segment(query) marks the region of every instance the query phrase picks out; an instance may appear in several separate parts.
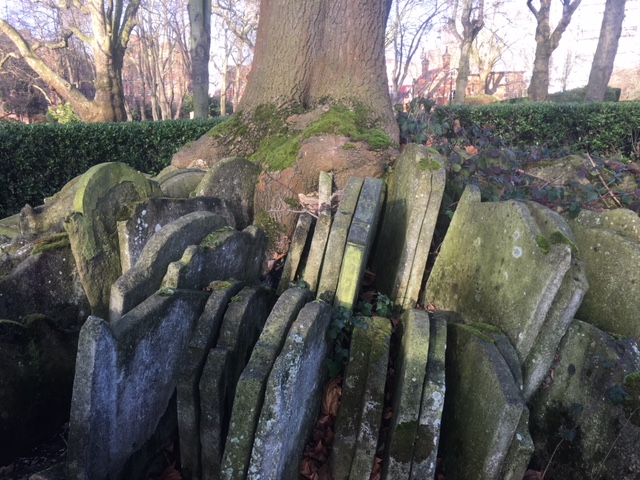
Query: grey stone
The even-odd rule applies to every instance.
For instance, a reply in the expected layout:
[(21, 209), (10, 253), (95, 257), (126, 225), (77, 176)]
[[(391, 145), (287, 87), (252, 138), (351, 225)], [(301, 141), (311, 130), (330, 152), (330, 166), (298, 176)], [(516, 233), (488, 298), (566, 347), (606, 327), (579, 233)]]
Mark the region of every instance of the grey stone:
[[(617, 231), (626, 231), (620, 224), (614, 230), (607, 228), (584, 228), (580, 222), (570, 222), (581, 257), (585, 264), (586, 277), (590, 286), (577, 313), (576, 317), (608, 332), (615, 333), (634, 338), (640, 336), (640, 277), (640, 242), (636, 241), (631, 231), (638, 226), (629, 220), (626, 228), (629, 236), (620, 235)], [(601, 223), (611, 225), (613, 214), (601, 217)]]
[(318, 192), (319, 196), (318, 218), (317, 218), (311, 243), (302, 278), (307, 284), (312, 292), (316, 292), (325, 254), (325, 250), (331, 229), (332, 219), (332, 203), (331, 199), (332, 195), (333, 178), (332, 173), (320, 172)]
[(229, 302), (244, 286), (243, 282), (234, 281), (230, 282), (218, 282), (211, 283), (212, 292), (202, 314), (197, 322), (184, 360), (181, 366), (179, 380), (177, 387), (177, 415), (180, 445), (181, 471), (185, 477), (193, 479), (200, 478), (200, 458), (201, 454), (200, 433), (200, 414), (201, 408), (199, 384), (203, 369), (209, 352), (215, 345), (218, 339), (219, 331)]
[(198, 243), (207, 235), (224, 226), (225, 222), (224, 218), (209, 212), (194, 212), (168, 224), (151, 238), (144, 247), (141, 257), (136, 265), (115, 281), (111, 289), (110, 314), (109, 318), (111, 322), (115, 322), (125, 313), (130, 310), (159, 289), (169, 263), (178, 260), (182, 255), (187, 246)]
[(396, 479), (410, 479), (413, 456), (418, 435), (420, 412), (428, 361), (430, 341), (430, 320), (428, 312), (415, 310), (406, 310), (401, 319), (402, 333), (402, 341), (399, 353), (395, 363), (396, 379), (393, 408), (393, 416), (389, 430), (388, 450), (385, 454), (383, 463), (385, 472), (382, 477)]
[(542, 233), (526, 205), (515, 201), (481, 203), (479, 189), (474, 186), (468, 186), (463, 194), (427, 284), (425, 304), (434, 303), (438, 309), (456, 311), (470, 323), (481, 322), (493, 324), (503, 331), (517, 350), (520, 361), (526, 359), (545, 321), (571, 263), (571, 246), (564, 244), (539, 245)]
[(440, 439), (441, 421), (445, 397), (446, 386), (445, 381), (445, 362), (447, 338), (447, 319), (451, 316), (442, 312), (432, 312), (431, 317), (429, 351), (426, 376), (422, 394), (417, 439), (414, 445), (410, 479), (415, 480), (434, 477)]
[(329, 303), (333, 303), (341, 269), (342, 261), (345, 247), (349, 230), (363, 183), (363, 179), (352, 177), (348, 181), (344, 189), (343, 197), (334, 216), (333, 222), (325, 251), (320, 279), (317, 292), (317, 298), (321, 299)]
[[(500, 478), (504, 462), (512, 443), (522, 416), (526, 409), (519, 387), (515, 383), (510, 369), (490, 337), (485, 334), (481, 325), (448, 324), (446, 363), (447, 393), (443, 413), (440, 452), (444, 459), (448, 475), (452, 478), (480, 478), (488, 480)], [(494, 327), (486, 326), (491, 332)]]
[(364, 182), (347, 239), (334, 301), (334, 306), (341, 307), (351, 310), (355, 303), (377, 227), (378, 220), (384, 199), (385, 191), (385, 183), (379, 179), (366, 178)]
[(581, 210), (580, 214), (574, 219), (569, 221), (571, 225), (578, 226), (582, 228), (599, 228), (613, 231), (618, 234), (640, 244), (640, 217), (634, 211), (626, 209), (620, 208), (618, 209), (608, 210), (601, 212), (595, 212), (587, 210)]
[(433, 149), (417, 144), (409, 144), (394, 165), (393, 171), (389, 177), (388, 194), (384, 209), (372, 267), (376, 275), (378, 288), (395, 300), (396, 304), (405, 309), (413, 308), (418, 301), (433, 235), (444, 192), (446, 177), (446, 160)]
[(227, 227), (207, 235), (198, 246), (194, 245), (188, 247), (179, 261), (170, 263), (162, 283), (162, 288), (181, 288), (199, 290), (203, 289), (212, 281), (232, 278), (253, 283), (258, 281), (265, 262), (265, 254), (267, 243), (267, 238), (263, 231), (255, 226), (250, 226), (242, 232), (237, 231)]
[(384, 399), (384, 390), (387, 373), (391, 324), (387, 318), (374, 317), (367, 320), (368, 329), (354, 329), (352, 338), (350, 358), (345, 373), (341, 405), (336, 419), (334, 444), (329, 461), (330, 470), (334, 479), (368, 480), (372, 472), (381, 422)]
[(300, 215), (292, 238), (288, 254), (286, 258), (277, 292), (278, 295), (282, 294), (289, 286), (290, 283), (295, 279), (302, 261), (302, 257), (310, 234), (312, 232), (313, 218), (311, 215), (305, 213)]
[(176, 290), (159, 295), (153, 295), (112, 325), (92, 315), (81, 328), (73, 392), (69, 435), (68, 478), (97, 480), (123, 478), (123, 468), (129, 457), (143, 446), (152, 435), (165, 411), (177, 385), (181, 360), (185, 353), (196, 322), (208, 298), (208, 293)]
[(122, 163), (105, 163), (93, 167), (83, 174), (74, 186), (75, 192), (71, 214), (65, 220), (64, 227), (68, 233), (72, 251), (76, 261), (76, 266), (86, 294), (91, 306), (92, 314), (106, 318), (109, 306), (109, 297), (111, 286), (121, 274), (121, 265), (117, 235), (117, 216), (121, 205), (159, 195), (159, 188), (156, 183), (149, 180), (143, 175)]
[(126, 214), (127, 219), (123, 220), (124, 212), (121, 212), (118, 223), (118, 235), (122, 268), (124, 274), (138, 261), (144, 247), (151, 236), (161, 230), (167, 224), (174, 221), (187, 214), (198, 211), (208, 211), (224, 217), (228, 226), (236, 228), (235, 219), (225, 201), (219, 199), (203, 197), (186, 199), (152, 198), (142, 202), (138, 202), (127, 206)]
[(57, 234), (49, 243), (40, 244), (44, 247), (42, 253), (32, 254), (24, 260), (8, 275), (0, 280), (0, 318), (11, 319), (19, 322), (26, 315), (38, 313), (54, 319), (57, 325), (64, 328), (79, 328), (90, 313), (89, 303), (76, 269), (75, 261), (66, 236)]
[(237, 382), (250, 357), (253, 348), (259, 336), (270, 310), (272, 297), (272, 291), (263, 287), (246, 287), (232, 298), (225, 314), (216, 346), (209, 354), (200, 381), (201, 421), (200, 425), (202, 480), (216, 479), (220, 477), (222, 458), (231, 415)]
[(195, 196), (205, 196), (223, 199), (231, 206), (239, 229), (250, 225), (253, 221), (253, 210), (254, 192), (261, 166), (242, 158), (232, 157), (220, 160), (214, 165), (210, 169), (202, 179), (195, 191)]
[(255, 436), (247, 478), (257, 480), (297, 478), (304, 445), (308, 438), (319, 411), (322, 390), (326, 377), (325, 359), (330, 345), (327, 334), (331, 310), (328, 304), (312, 302), (306, 305), (300, 312), (289, 332), (284, 346), (273, 367), (268, 379), (263, 406)]
[(205, 171), (198, 169), (183, 169), (171, 172), (167, 172), (157, 179), (164, 197), (175, 198), (188, 198), (194, 192), (205, 175)]
[[(616, 340), (594, 326), (574, 319), (561, 343), (554, 368), (554, 379), (532, 399), (530, 427), (536, 450), (533, 461), (538, 465), (548, 466), (547, 474), (549, 478), (605, 478), (627, 480), (637, 479), (640, 472), (640, 422), (637, 408), (640, 404), (638, 377), (640, 370), (640, 352), (636, 341), (629, 339)], [(635, 390), (632, 380), (635, 376)]]
[(510, 447), (502, 466), (501, 480), (522, 480), (525, 476), (528, 464), (534, 452), (534, 446), (533, 441), (529, 432), (529, 410), (524, 410)]
[(224, 454), (221, 475), (222, 479), (245, 479), (248, 469), (254, 437), (263, 403), (267, 381), (273, 365), (282, 348), (290, 327), (305, 304), (313, 299), (313, 295), (308, 289), (292, 288), (285, 291), (280, 297), (271, 311), (249, 360), (238, 381)]

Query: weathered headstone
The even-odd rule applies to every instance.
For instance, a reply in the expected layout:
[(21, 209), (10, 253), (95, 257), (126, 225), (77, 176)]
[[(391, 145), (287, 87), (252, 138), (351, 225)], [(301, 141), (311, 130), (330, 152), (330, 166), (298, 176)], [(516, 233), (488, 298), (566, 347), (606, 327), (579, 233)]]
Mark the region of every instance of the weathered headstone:
[(341, 307), (351, 310), (355, 303), (376, 232), (378, 220), (385, 194), (385, 183), (379, 179), (366, 178), (364, 182), (347, 239), (334, 301), (334, 306)]
[(159, 289), (168, 266), (170, 262), (178, 260), (188, 246), (199, 242), (207, 235), (225, 226), (225, 219), (209, 212), (194, 212), (168, 224), (151, 238), (144, 247), (142, 254), (136, 265), (115, 281), (111, 289), (110, 313), (109, 320), (114, 323), (125, 313), (130, 310)]
[(544, 244), (541, 231), (525, 204), (514, 201), (481, 203), (479, 189), (473, 185), (465, 189), (427, 284), (425, 304), (434, 304), (438, 309), (456, 311), (470, 323), (483, 322), (497, 326), (504, 332), (515, 347), (521, 362), (526, 359), (545, 321), (571, 263), (571, 246), (564, 244)]
[(170, 264), (162, 283), (162, 288), (180, 288), (200, 290), (206, 287), (211, 281), (232, 278), (254, 283), (259, 280), (265, 260), (265, 253), (267, 245), (267, 237), (261, 229), (255, 226), (249, 226), (242, 233), (227, 227), (207, 235), (198, 246), (194, 245), (187, 247), (181, 259)]
[(162, 191), (164, 197), (173, 198), (188, 198), (194, 192), (205, 175), (205, 171), (198, 169), (180, 169), (171, 172), (167, 172), (157, 180)]
[(290, 327), (297, 317), (300, 310), (313, 299), (313, 295), (308, 289), (290, 288), (281, 295), (271, 312), (265, 324), (262, 332), (254, 348), (249, 361), (238, 381), (224, 454), (221, 477), (226, 480), (246, 478), (255, 434), (263, 404), (267, 381), (273, 365), (282, 348)]
[(194, 480), (200, 478), (200, 458), (201, 454), (200, 433), (200, 416), (201, 406), (199, 388), (199, 383), (208, 353), (214, 347), (217, 342), (221, 324), (230, 301), (244, 286), (244, 282), (232, 281), (218, 281), (211, 284), (212, 291), (202, 314), (198, 320), (184, 360), (181, 366), (179, 380), (177, 387), (177, 414), (180, 446), (181, 466), (183, 475)]
[[(483, 324), (448, 324), (446, 363), (447, 393), (443, 413), (440, 452), (444, 459), (447, 476), (454, 478), (480, 478), (488, 480), (499, 479), (506, 459), (523, 416), (527, 411), (522, 395), (505, 360), (496, 347), (491, 337), (483, 333)], [(520, 465), (526, 468), (529, 458), (524, 458), (521, 451)], [(490, 327), (488, 332), (493, 332), (494, 327)]]
[(209, 352), (200, 381), (201, 420), (200, 424), (202, 480), (213, 480), (220, 477), (222, 458), (237, 382), (250, 357), (253, 347), (259, 336), (272, 304), (272, 291), (264, 287), (246, 287), (232, 298), (225, 314), (216, 346)]
[(592, 325), (574, 319), (560, 345), (554, 368), (554, 379), (532, 399), (530, 427), (536, 450), (532, 463), (539, 470), (546, 469), (549, 478), (600, 478), (628, 480), (637, 479), (640, 472), (640, 420), (638, 416), (640, 404), (640, 356), (636, 339), (615, 339)]
[(232, 209), (239, 228), (244, 228), (253, 222), (253, 214), (254, 192), (261, 166), (242, 158), (232, 157), (220, 160), (210, 168), (195, 190), (195, 196), (215, 197), (226, 201)]
[(153, 295), (112, 325), (99, 318), (91, 316), (81, 329), (74, 382), (69, 435), (68, 478), (97, 480), (123, 478), (123, 468), (129, 457), (144, 445), (154, 432), (176, 388), (181, 360), (186, 350), (196, 322), (208, 298), (208, 294), (204, 292), (178, 290)]
[(289, 332), (282, 351), (276, 360), (269, 376), (263, 406), (255, 436), (247, 478), (255, 480), (275, 480), (297, 478), (304, 444), (307, 440), (318, 414), (322, 388), (326, 377), (325, 361), (329, 346), (327, 331), (329, 325), (331, 309), (328, 304), (312, 302), (306, 305), (300, 312)]
[(64, 226), (68, 233), (78, 272), (92, 309), (92, 314), (106, 318), (109, 305), (109, 297), (111, 286), (121, 274), (121, 266), (117, 236), (117, 216), (121, 205), (159, 195), (159, 188), (156, 183), (148, 180), (145, 176), (122, 163), (105, 163), (90, 168), (76, 183), (72, 212), (65, 220)]
[(317, 298), (321, 299), (329, 303), (333, 303), (338, 282), (347, 238), (363, 183), (363, 179), (354, 177), (351, 177), (344, 189), (342, 200), (335, 214), (325, 251), (320, 279), (317, 292)]
[(405, 309), (413, 308), (418, 301), (435, 226), (443, 196), (446, 178), (446, 160), (433, 149), (417, 144), (409, 144), (394, 165), (393, 171), (389, 177), (388, 194), (384, 209), (372, 267), (376, 275), (378, 288), (395, 300), (396, 304)]
[(282, 294), (289, 286), (290, 282), (295, 279), (302, 261), (303, 254), (310, 234), (312, 233), (313, 219), (309, 214), (304, 213), (300, 215), (292, 238), (290, 247), (286, 258), (277, 292), (278, 295)]
[(325, 250), (331, 229), (332, 219), (332, 190), (333, 178), (332, 173), (320, 172), (318, 192), (319, 196), (318, 214), (311, 243), (302, 278), (308, 285), (311, 291), (316, 292), (325, 254)]
[[(138, 261), (144, 247), (149, 239), (166, 225), (190, 213), (198, 211), (208, 211), (224, 217), (228, 226), (236, 228), (235, 219), (225, 201), (216, 198), (199, 197), (187, 199), (153, 198), (146, 201), (129, 205), (125, 213), (121, 212), (118, 223), (118, 235), (122, 268), (124, 274)], [(122, 219), (126, 215), (126, 220)]]
[(578, 311), (576, 317), (608, 332), (615, 333), (635, 338), (640, 336), (640, 294), (640, 241), (637, 234), (639, 227), (638, 216), (629, 210), (618, 213), (609, 212), (598, 215), (584, 214), (575, 221), (569, 221), (581, 256), (585, 264), (586, 276), (590, 286)]
[(341, 405), (336, 419), (334, 444), (329, 461), (330, 470), (334, 480), (368, 480), (372, 472), (382, 418), (384, 399), (384, 391), (387, 373), (391, 324), (387, 318), (373, 317), (367, 321), (368, 329), (354, 329), (351, 345), (350, 358), (345, 372)]

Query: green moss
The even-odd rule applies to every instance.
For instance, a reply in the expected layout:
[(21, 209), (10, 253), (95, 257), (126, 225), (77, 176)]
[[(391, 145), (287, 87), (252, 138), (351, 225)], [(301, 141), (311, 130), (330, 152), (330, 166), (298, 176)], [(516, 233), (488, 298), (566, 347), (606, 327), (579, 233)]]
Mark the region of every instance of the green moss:
[(235, 302), (233, 303), (241, 302), (243, 301), (243, 297), (238, 295), (236, 295), (230, 299), (230, 302)]
[(501, 329), (493, 325), (485, 323), (475, 323), (474, 322), (473, 327), (484, 332), (491, 334), (501, 334), (503, 333)]
[(157, 291), (156, 294), (157, 295), (161, 297), (168, 297), (174, 295), (175, 291), (174, 289), (170, 288), (164, 288)]
[(441, 169), (442, 165), (438, 162), (434, 160), (430, 160), (430, 159), (426, 157), (421, 159), (418, 163), (419, 168), (423, 171), (427, 172), (428, 171), (437, 171)]
[(495, 341), (490, 337), (480, 328), (478, 328), (476, 324), (471, 325), (470, 323), (465, 325), (459, 325), (459, 327), (465, 330), (471, 334), (475, 336), (488, 343), (495, 343)]
[(625, 377), (624, 382), (624, 387), (628, 393), (635, 397), (636, 401), (640, 401), (640, 372), (636, 372)]
[(224, 290), (230, 288), (233, 284), (227, 281), (214, 281), (209, 284), (209, 288), (213, 291), (219, 291)]
[(284, 225), (274, 220), (268, 213), (262, 210), (255, 214), (254, 219), (254, 223), (264, 231), (268, 238), (269, 245), (267, 246), (271, 249), (275, 248), (276, 243), (281, 236), (285, 233), (286, 229)]
[(249, 132), (248, 125), (244, 122), (240, 114), (235, 114), (228, 119), (214, 126), (208, 133), (211, 137), (218, 139), (218, 138), (235, 137), (245, 137)]
[(35, 246), (31, 253), (33, 255), (50, 251), (62, 249), (70, 246), (69, 237), (67, 233), (60, 233), (49, 236), (38, 241)]
[(559, 231), (555, 231), (550, 236), (550, 240), (551, 244), (565, 244), (570, 246), (575, 254), (579, 254), (579, 250), (577, 245), (567, 236)]
[(285, 204), (293, 208), (297, 208), (299, 206), (299, 202), (298, 199), (292, 198), (285, 198), (284, 200)]
[(249, 157), (250, 161), (261, 165), (269, 171), (280, 171), (295, 165), (301, 144), (298, 136), (292, 136), (291, 132), (287, 132), (287, 134), (279, 136), (267, 136), (261, 141), (257, 151)]
[(343, 150), (353, 150), (357, 149), (357, 145), (356, 145), (352, 143), (346, 142), (342, 147)]
[(411, 462), (414, 452), (414, 447), (416, 440), (418, 425), (416, 421), (411, 421), (398, 423), (393, 433), (393, 441), (391, 445), (391, 454), (400, 462), (407, 463)]
[(543, 254), (548, 254), (550, 250), (551, 245), (548, 239), (541, 235), (536, 236), (536, 242), (538, 246), (541, 250)]
[(213, 248), (218, 247), (228, 236), (228, 232), (235, 230), (231, 227), (226, 226), (208, 235), (201, 241), (200, 246), (204, 248)]

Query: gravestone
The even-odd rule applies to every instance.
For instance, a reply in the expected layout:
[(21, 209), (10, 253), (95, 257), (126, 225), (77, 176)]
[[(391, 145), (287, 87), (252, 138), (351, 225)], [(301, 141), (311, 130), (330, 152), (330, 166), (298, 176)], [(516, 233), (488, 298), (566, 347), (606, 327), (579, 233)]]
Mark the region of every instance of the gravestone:
[(418, 301), (433, 235), (444, 192), (446, 177), (446, 161), (436, 150), (417, 144), (409, 144), (397, 160), (389, 177), (388, 194), (384, 209), (372, 267), (376, 275), (377, 284), (380, 291), (385, 293), (404, 309), (414, 308)]
[(302, 261), (303, 261), (303, 255), (309, 236), (312, 232), (313, 223), (313, 219), (310, 214), (303, 213), (298, 218), (297, 222), (283, 269), (281, 277), (276, 294), (281, 295), (285, 290), (289, 288), (289, 284), (295, 279)]
[(191, 194), (195, 191), (203, 177), (205, 176), (205, 171), (198, 169), (177, 169), (177, 170), (165, 172), (162, 176), (158, 175), (157, 179), (164, 197), (173, 198), (189, 198)]

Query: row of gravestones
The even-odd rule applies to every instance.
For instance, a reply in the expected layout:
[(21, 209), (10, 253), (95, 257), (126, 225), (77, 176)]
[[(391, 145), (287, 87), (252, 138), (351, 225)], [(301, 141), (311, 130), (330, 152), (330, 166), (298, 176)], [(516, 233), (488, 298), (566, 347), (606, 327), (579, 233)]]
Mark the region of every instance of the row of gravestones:
[[(441, 430), (440, 450), (451, 478), (521, 478), (534, 450), (531, 435), (548, 438), (549, 411), (568, 416), (572, 403), (590, 407), (581, 425), (580, 451), (602, 453), (602, 443), (617, 444), (602, 463), (588, 459), (570, 468), (591, 474), (597, 469), (618, 474), (617, 478), (633, 478), (638, 431), (624, 407), (594, 402), (604, 385), (620, 385), (640, 367), (632, 342), (618, 343), (593, 326), (572, 320), (588, 287), (584, 272), (592, 286), (577, 316), (606, 330), (638, 337), (637, 298), (638, 216), (625, 210), (579, 217), (570, 230), (562, 218), (536, 204), (513, 202), (483, 204), (473, 187), (462, 198), (421, 302), (458, 313), (428, 317), (426, 313), (410, 310), (418, 298), (444, 183), (443, 160), (421, 147), (410, 146), (396, 165), (383, 211), (384, 183), (371, 179), (350, 179), (335, 216), (330, 213), (331, 178), (321, 175), (319, 215), (312, 232), (311, 216), (300, 217), (275, 306), (267, 291), (235, 282), (210, 282), (233, 277), (254, 283), (265, 238), (254, 226), (242, 232), (218, 228), (239, 218), (221, 207), (216, 214), (179, 212), (170, 226), (156, 220), (172, 208), (159, 206), (196, 202), (152, 199), (130, 210), (128, 220), (117, 222), (122, 273), (110, 288), (106, 322), (95, 316), (86, 322), (81, 334), (71, 421), (69, 466), (74, 478), (98, 478), (109, 470), (113, 475), (134, 469), (131, 457), (157, 429), (176, 386), (183, 469), (190, 469), (194, 478), (243, 478), (294, 478), (301, 449), (317, 410), (326, 340), (322, 340), (329, 318), (327, 307), (316, 303), (302, 307), (313, 295), (305, 290), (284, 288), (293, 277), (309, 283), (319, 299), (351, 309), (370, 251), (379, 286), (407, 309), (401, 323), (403, 331), (393, 418), (384, 464), (387, 478), (421, 478), (432, 474)], [(343, 402), (336, 425), (336, 439), (330, 463), (334, 478), (362, 478), (371, 470), (381, 416), (390, 330), (385, 319), (371, 319), (368, 330), (356, 330), (349, 364), (345, 373)], [(551, 370), (557, 380), (534, 395)], [(619, 364), (613, 379), (604, 365)], [(109, 228), (91, 226), (96, 238)], [(99, 211), (98, 203), (82, 199), (81, 203)], [(595, 283), (600, 286), (595, 300), (588, 299)], [(376, 246), (372, 245), (382, 211)], [(444, 396), (445, 363), (448, 391)], [(606, 296), (625, 295), (617, 302)], [(252, 259), (238, 265), (231, 260)]]

